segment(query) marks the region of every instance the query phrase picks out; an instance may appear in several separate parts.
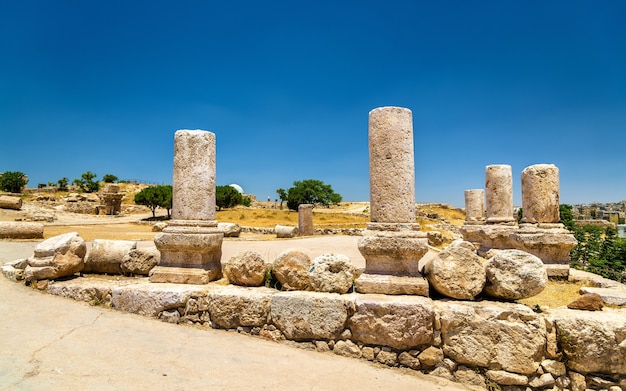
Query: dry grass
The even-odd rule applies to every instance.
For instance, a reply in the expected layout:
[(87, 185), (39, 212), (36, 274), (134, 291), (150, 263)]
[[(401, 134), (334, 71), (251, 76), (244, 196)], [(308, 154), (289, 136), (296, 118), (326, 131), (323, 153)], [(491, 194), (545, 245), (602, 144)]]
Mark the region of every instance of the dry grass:
[[(238, 208), (233, 209), (218, 211), (216, 215), (216, 219), (221, 222), (230, 222), (238, 224), (241, 226), (266, 227), (273, 227), (278, 224), (283, 225), (298, 225), (298, 212), (286, 210), (266, 209)], [(362, 215), (355, 215), (344, 213), (340, 211), (331, 212), (331, 211), (318, 212), (313, 211), (313, 222), (316, 227), (322, 228), (335, 227), (350, 228), (359, 227), (364, 228), (366, 223), (369, 221), (369, 217)]]
[(82, 225), (56, 225), (44, 227), (44, 237), (45, 239), (69, 232), (78, 232), (81, 237), (87, 241), (91, 241), (95, 239), (126, 240), (153, 240), (157, 232), (152, 232), (152, 226), (147, 224), (121, 223), (123, 224), (104, 224)]
[(579, 297), (579, 290), (584, 284), (583, 282), (571, 283), (572, 282), (562, 281), (550, 280), (546, 288), (541, 294), (527, 299), (518, 300), (519, 303), (524, 304), (532, 308), (538, 305), (541, 307), (546, 307), (555, 308), (567, 305)]

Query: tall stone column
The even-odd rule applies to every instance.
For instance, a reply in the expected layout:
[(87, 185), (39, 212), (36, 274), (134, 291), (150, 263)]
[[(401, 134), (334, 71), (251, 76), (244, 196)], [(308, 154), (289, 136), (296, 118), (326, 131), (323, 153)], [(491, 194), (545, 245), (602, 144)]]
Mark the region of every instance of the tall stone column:
[(490, 165), (486, 167), (486, 207), (487, 215), (486, 222), (489, 224), (501, 224), (512, 225), (516, 222), (513, 213), (513, 199), (512, 170), (510, 165)]
[(521, 175), (522, 189), (522, 223), (559, 223), (560, 219), (559, 206), (559, 170), (554, 164), (536, 164), (528, 167), (523, 170)]
[(313, 215), (313, 209), (314, 205), (310, 204), (302, 204), (298, 206), (298, 231), (300, 236), (310, 236), (314, 234)]
[(485, 193), (483, 189), (470, 189), (464, 191), (465, 199), (465, 209), (466, 217), (465, 222), (471, 224), (483, 224), (485, 221), (485, 205), (484, 201), (485, 197)]
[(204, 284), (221, 277), (221, 249), (223, 233), (218, 230), (215, 218), (215, 178), (216, 174), (215, 155), (215, 134), (200, 130), (180, 130), (175, 133), (174, 142), (174, 159), (172, 219), (168, 227), (155, 237), (155, 245), (161, 253), (161, 258), (158, 266), (154, 268), (150, 278), (150, 282), (159, 282)]
[(358, 243), (358, 247), (366, 262), (365, 272), (356, 282), (356, 289), (362, 293), (407, 294), (428, 295), (428, 284), (419, 271), (419, 261), (428, 251), (427, 235), (419, 231), (420, 227), (416, 222), (413, 127), (411, 111), (405, 108), (393, 107), (382, 107), (372, 110), (369, 114), (370, 197), (370, 222)]

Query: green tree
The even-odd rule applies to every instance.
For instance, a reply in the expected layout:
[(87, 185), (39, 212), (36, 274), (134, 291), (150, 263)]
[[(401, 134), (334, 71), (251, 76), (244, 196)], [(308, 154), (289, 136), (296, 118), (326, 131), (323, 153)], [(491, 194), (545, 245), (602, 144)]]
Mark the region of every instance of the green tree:
[(169, 218), (169, 211), (172, 206), (172, 187), (168, 185), (162, 185), (160, 186), (152, 186), (142, 189), (139, 193), (135, 195), (134, 200), (136, 204), (146, 206), (151, 210), (153, 217), (156, 217), (155, 210), (159, 207), (167, 209)]
[(576, 228), (573, 210), (573, 206), (566, 204), (560, 204), (559, 207), (560, 218), (560, 222), (569, 230), (573, 232)]
[(63, 177), (57, 181), (58, 189), (61, 191), (67, 191), (68, 189), (69, 180), (67, 177)]
[(340, 203), (342, 199), (341, 195), (335, 193), (331, 186), (319, 180), (311, 179), (299, 181), (293, 181), (293, 186), (287, 190), (287, 207), (292, 210), (297, 210), (300, 204), (320, 204), (327, 206)]
[(287, 201), (288, 198), (287, 193), (284, 189), (280, 188), (276, 190), (277, 194), (278, 194), (281, 201), (280, 204), (280, 209), (282, 210), (284, 201)]
[(17, 171), (5, 171), (0, 177), (0, 189), (3, 191), (13, 193), (20, 193), (26, 185), (28, 181), (25, 174), (21, 172)]
[(118, 177), (114, 175), (110, 174), (105, 174), (102, 179), (103, 182), (108, 183), (114, 183), (118, 181)]
[(96, 178), (97, 174), (92, 173), (91, 171), (87, 171), (81, 175), (81, 179), (77, 178), (73, 180), (73, 184), (79, 187), (82, 192), (89, 193), (97, 192), (99, 189), (99, 182), (94, 180)]
[(226, 185), (227, 186), (216, 186), (216, 205), (220, 211), (223, 208), (231, 208), (237, 205), (242, 203), (243, 199), (242, 196), (234, 187)]

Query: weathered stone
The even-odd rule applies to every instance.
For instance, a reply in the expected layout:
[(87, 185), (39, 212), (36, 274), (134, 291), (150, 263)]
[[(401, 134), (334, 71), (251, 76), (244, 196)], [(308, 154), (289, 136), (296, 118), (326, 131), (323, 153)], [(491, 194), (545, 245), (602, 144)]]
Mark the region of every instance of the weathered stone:
[(316, 351), (321, 352), (327, 352), (331, 351), (331, 350), (327, 342), (325, 341), (315, 341)]
[(152, 228), (152, 232), (162, 232), (169, 224), (165, 222), (157, 222), (153, 224)]
[(564, 228), (562, 224), (552, 224), (553, 228), (544, 228), (549, 224), (543, 224), (521, 224), (519, 228), (510, 234), (508, 247), (528, 252), (538, 257), (549, 267), (562, 265), (569, 266), (570, 257), (569, 255), (571, 250), (577, 243), (577, 241), (571, 232)]
[(370, 169), (370, 214), (372, 222), (391, 223), (414, 223), (416, 218), (415, 195), (415, 180), (412, 115), (411, 111), (405, 108), (395, 107), (380, 107), (369, 112), (369, 129), (368, 133)]
[(50, 294), (64, 297), (78, 301), (83, 301), (95, 305), (111, 306), (112, 296), (112, 289), (131, 284), (129, 281), (119, 281), (111, 279), (86, 278), (80, 278), (63, 281), (56, 281), (48, 286), (47, 291)]
[(222, 328), (229, 329), (237, 328), (241, 326), (246, 327), (262, 326), (268, 323), (270, 308), (270, 301), (272, 296), (276, 291), (272, 289), (262, 288), (249, 288), (230, 286), (226, 286), (210, 291), (208, 295), (208, 305), (211, 321)]
[(120, 265), (121, 270), (124, 274), (143, 275), (148, 275), (151, 270), (157, 265), (160, 259), (160, 252), (154, 248), (140, 248), (138, 249), (134, 249), (124, 256)]
[(555, 378), (558, 377), (562, 376), (566, 374), (566, 367), (564, 363), (553, 360), (545, 360), (541, 362), (541, 366), (544, 370), (544, 371), (552, 374)]
[(356, 276), (356, 269), (347, 256), (340, 254), (324, 254), (314, 259), (308, 272), (309, 281), (310, 287), (314, 290), (319, 292), (342, 293), (346, 293), (351, 290)]
[(449, 369), (444, 367), (436, 367), (433, 371), (429, 372), (429, 375), (431, 375), (443, 378), (450, 380), (454, 380), (454, 376), (453, 375)]
[(419, 269), (419, 261), (428, 251), (428, 242), (426, 233), (415, 231), (407, 230), (396, 232), (392, 231), (390, 232), (370, 230), (366, 230), (358, 242), (358, 249), (366, 260), (366, 273), (371, 274), (388, 274), (402, 276), (421, 276)]
[(521, 173), (522, 193), (522, 223), (559, 223), (560, 218), (559, 209), (559, 170), (554, 164), (537, 164), (525, 168)]
[(264, 260), (261, 255), (256, 252), (250, 251), (246, 251), (230, 258), (228, 262), (223, 265), (224, 273), (229, 282), (236, 285), (251, 286), (261, 286), (264, 282), (267, 267)]
[(489, 302), (434, 302), (441, 322), (441, 331), (444, 345), (443, 350), (446, 356), (454, 360), (458, 363), (474, 367), (481, 367), (523, 374), (532, 374), (537, 370), (544, 355), (546, 339), (546, 328), (544, 319), (524, 305)]
[(361, 349), (362, 355), (362, 357), (370, 361), (372, 361), (375, 359), (375, 355), (374, 348), (365, 346)]
[(21, 209), (23, 203), (21, 198), (20, 197), (5, 195), (0, 195), (0, 209), (10, 209), (17, 210)]
[(381, 350), (376, 356), (376, 361), (377, 361), (382, 364), (389, 366), (395, 366), (397, 358), (397, 354), (394, 352), (383, 350)]
[(492, 224), (502, 224), (500, 223), (510, 224), (514, 223), (513, 210), (512, 175), (512, 170), (510, 165), (490, 165), (486, 167), (486, 188), (485, 192), (486, 196), (486, 222)]
[(585, 391), (587, 387), (586, 380), (585, 376), (579, 373), (571, 371), (570, 372), (569, 370), (568, 375), (571, 381), (571, 390), (574, 391)]
[(344, 329), (348, 316), (348, 308), (353, 306), (352, 299), (335, 294), (295, 291), (297, 292), (283, 292), (275, 294), (271, 300), (270, 315), (272, 323), (276, 325), (288, 339), (299, 340), (328, 340), (338, 338)]
[(487, 280), (484, 290), (489, 296), (502, 299), (513, 300), (522, 299), (534, 296), (542, 292), (546, 287), (548, 280), (547, 274), (542, 261), (537, 257), (525, 252), (518, 250), (502, 250), (485, 263), (485, 268)]
[(13, 265), (9, 264), (5, 264), (0, 267), (1, 271), (6, 278), (10, 280), (15, 282), (20, 281), (24, 279), (24, 269), (14, 267)]
[(24, 279), (28, 281), (48, 279), (55, 279), (72, 275), (83, 270), (86, 251), (86, 245), (83, 239), (75, 231), (50, 238), (36, 245), (34, 251), (34, 256), (28, 259), (28, 264), (24, 271)]
[(347, 357), (360, 358), (361, 356), (361, 351), (358, 346), (353, 343), (352, 341), (348, 340), (345, 341), (337, 341), (334, 346), (333, 351), (335, 354)]
[(225, 238), (226, 237), (239, 237), (241, 232), (241, 228), (238, 224), (232, 223), (218, 223), (217, 227), (219, 231), (223, 232)]
[(585, 293), (567, 305), (568, 308), (573, 309), (583, 310), (596, 311), (602, 310), (604, 304), (601, 296), (596, 293)]
[(398, 356), (398, 362), (402, 365), (412, 369), (416, 370), (420, 369), (421, 364), (418, 358), (414, 357), (410, 354), (407, 352), (401, 352)]
[(576, 311), (560, 308), (551, 311), (550, 315), (554, 320), (557, 330), (558, 339), (569, 369), (585, 374), (592, 373), (617, 374), (626, 375), (626, 312), (606, 308), (602, 311)]
[(207, 291), (205, 287), (185, 284), (166, 284), (150, 283), (124, 286), (113, 288), (112, 293), (112, 304), (113, 308), (123, 311), (156, 318), (163, 311), (179, 308), (185, 308), (186, 304), (190, 297), (198, 297), (207, 295)]
[(32, 222), (0, 222), (0, 239), (38, 239), (43, 238), (44, 225), (42, 223)]
[(122, 274), (121, 264), (124, 257), (128, 255), (132, 250), (136, 249), (137, 242), (124, 240), (107, 240), (97, 239), (92, 242), (92, 246), (86, 258), (84, 272), (91, 273)]
[(483, 189), (473, 189), (469, 190), (465, 190), (464, 194), (465, 198), (465, 209), (466, 217), (465, 221), (472, 223), (484, 223), (485, 219), (485, 207), (484, 205), (485, 193)]
[(528, 385), (534, 388), (544, 388), (552, 386), (555, 384), (555, 380), (552, 374), (548, 373), (545, 373), (540, 376), (533, 379), (528, 383)]
[(294, 226), (293, 226), (276, 225), (274, 230), (276, 234), (277, 238), (293, 238), (298, 235), (298, 228)]
[[(439, 253), (425, 265), (424, 273), (431, 285), (440, 293), (445, 296), (457, 299), (472, 299), (481, 293), (485, 284), (486, 279), (485, 274), (484, 259), (476, 254), (471, 243), (467, 242), (468, 245), (454, 244), (448, 247)], [(472, 247), (472, 250), (468, 250), (467, 245)]]
[(355, 302), (356, 310), (353, 316), (349, 319), (348, 324), (354, 340), (369, 345), (388, 346), (395, 349), (404, 350), (432, 343), (433, 337), (433, 329), (434, 313), (431, 300), (423, 297), (372, 295), (359, 295)]
[(310, 204), (300, 204), (298, 207), (298, 231), (300, 236), (309, 236), (313, 235), (315, 231), (313, 223), (313, 209), (314, 205)]
[(486, 389), (486, 385), (484, 377), (475, 371), (474, 369), (463, 366), (461, 366), (455, 371), (454, 376), (456, 381), (465, 385), (477, 386), (482, 389)]
[(429, 296), (429, 285), (427, 280), (423, 277), (396, 276), (380, 274), (370, 274), (364, 273), (356, 280), (355, 285), (357, 291), (361, 293), (377, 293), (389, 295), (410, 295)]
[(179, 323), (179, 322), (181, 318), (180, 313), (175, 309), (171, 310), (165, 310), (158, 315), (158, 319), (159, 319), (164, 322), (169, 323), (175, 324)]
[(301, 251), (293, 249), (280, 253), (272, 265), (272, 272), (276, 278), (282, 285), (283, 289), (288, 291), (293, 290), (307, 290), (309, 287), (309, 278), (308, 271), (311, 266), (311, 260), (308, 255)]
[(606, 305), (622, 306), (626, 305), (626, 289), (612, 288), (601, 288), (585, 287), (581, 287), (578, 293), (585, 294), (595, 294), (599, 295), (603, 303), (608, 304)]
[(442, 349), (431, 346), (420, 353), (417, 357), (422, 365), (426, 367), (433, 367), (442, 362), (444, 358), (444, 354)]
[(571, 380), (566, 376), (560, 376), (555, 379), (555, 386), (557, 389), (557, 391), (569, 388), (571, 384)]
[(488, 379), (500, 385), (521, 385), (523, 386), (528, 384), (529, 380), (527, 376), (509, 372), (501, 370), (489, 370), (484, 373)]

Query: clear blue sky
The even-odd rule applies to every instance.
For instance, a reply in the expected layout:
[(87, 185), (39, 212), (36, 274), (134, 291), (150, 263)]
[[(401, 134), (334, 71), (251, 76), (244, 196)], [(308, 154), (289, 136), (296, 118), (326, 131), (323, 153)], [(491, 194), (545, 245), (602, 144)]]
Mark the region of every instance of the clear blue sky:
[(64, 1), (0, 0), (0, 171), (22, 171), (30, 177), (29, 187), (66, 177), (71, 180), (86, 172), (171, 184), (174, 132), (179, 129), (205, 129), (217, 136), (217, 182), (221, 185), (237, 183), (260, 199), (276, 198), (276, 188), (289, 188), (294, 180), (319, 179), (329, 184), (348, 201), (368, 201), (369, 191), (367, 131), (368, 111), (381, 106), (400, 106), (413, 110), (417, 202), (446, 202), (462, 208), (464, 189), (484, 188), (486, 164), (513, 165), (515, 204), (521, 203), (520, 173), (528, 164), (555, 163), (561, 172), (561, 201), (565, 203), (620, 201), (626, 198), (626, 1), (313, 1)]

